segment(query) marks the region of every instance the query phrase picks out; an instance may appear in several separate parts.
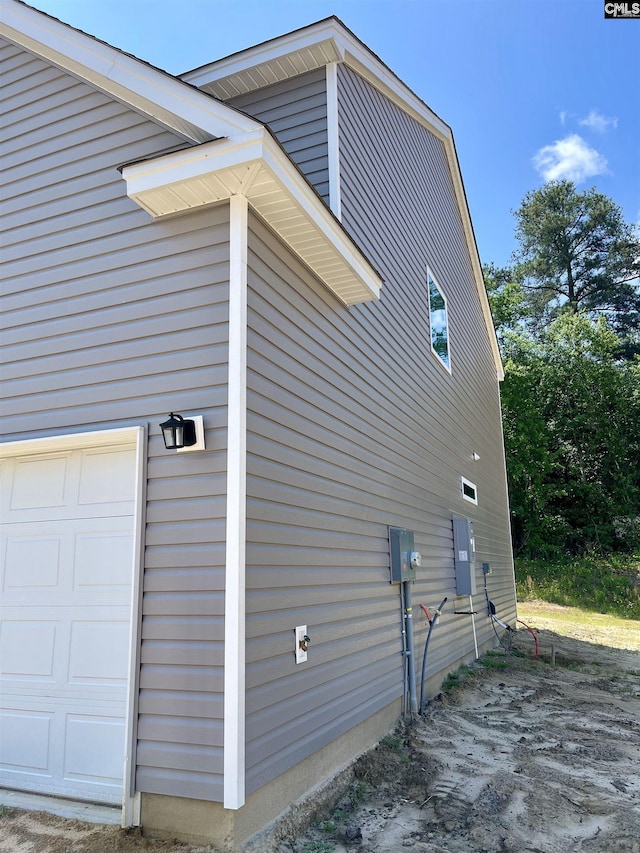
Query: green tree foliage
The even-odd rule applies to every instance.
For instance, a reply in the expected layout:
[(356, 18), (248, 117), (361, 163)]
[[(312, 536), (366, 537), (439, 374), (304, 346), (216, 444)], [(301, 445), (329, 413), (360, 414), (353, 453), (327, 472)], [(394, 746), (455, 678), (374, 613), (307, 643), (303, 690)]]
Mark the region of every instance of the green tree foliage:
[(552, 322), (536, 341), (524, 336), (511, 339), (502, 392), (504, 432), (509, 480), (513, 535), (515, 550), (531, 556), (631, 549), (637, 544), (640, 503), (640, 365), (613, 359), (619, 341), (603, 319), (596, 321), (581, 315), (564, 315)]
[(592, 189), (579, 194), (572, 182), (563, 180), (548, 183), (540, 189), (528, 193), (516, 213), (516, 235), (521, 248), (517, 254), (517, 276), (528, 296), (531, 317), (544, 324), (562, 312), (585, 313), (592, 317), (604, 316), (615, 330), (624, 335), (640, 327), (640, 243), (636, 228), (625, 222), (620, 208), (612, 200)]
[(525, 291), (514, 270), (508, 267), (499, 267), (492, 264), (483, 266), (483, 274), (490, 303), (495, 330), (501, 347), (505, 346), (509, 338), (517, 331), (523, 331), (525, 321), (529, 318), (530, 310)]
[(505, 366), (505, 378), (502, 389), (503, 419), (515, 551), (529, 557), (627, 550), (640, 547), (640, 249), (634, 229), (624, 223), (618, 206), (593, 190), (578, 194), (572, 183), (559, 180), (527, 195), (516, 215), (519, 247), (514, 268), (484, 267), (485, 280)]

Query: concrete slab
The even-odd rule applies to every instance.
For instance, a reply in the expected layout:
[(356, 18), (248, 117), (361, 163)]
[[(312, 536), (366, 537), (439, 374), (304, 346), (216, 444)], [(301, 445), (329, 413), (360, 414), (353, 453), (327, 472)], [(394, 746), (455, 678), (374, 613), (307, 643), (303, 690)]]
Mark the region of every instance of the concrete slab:
[(44, 811), (61, 817), (100, 824), (120, 825), (122, 820), (122, 808), (71, 800), (4, 789), (0, 789), (0, 806), (35, 811)]

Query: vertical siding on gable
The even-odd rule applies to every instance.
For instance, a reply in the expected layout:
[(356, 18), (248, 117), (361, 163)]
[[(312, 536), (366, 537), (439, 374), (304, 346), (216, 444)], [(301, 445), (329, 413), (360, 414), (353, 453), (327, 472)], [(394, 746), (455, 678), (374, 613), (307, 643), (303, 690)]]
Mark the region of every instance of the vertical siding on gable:
[(230, 99), (228, 103), (269, 126), (287, 153), (300, 169), (323, 199), (329, 205), (329, 177), (327, 135), (327, 102), (325, 68), (320, 68), (291, 79)]
[[(148, 422), (149, 430), (137, 785), (139, 791), (222, 800), (222, 709), (228, 307), (228, 209), (227, 205), (166, 222), (154, 222), (129, 199), (117, 165), (182, 145), (183, 140), (59, 70), (4, 42), (0, 44), (2, 147), (2, 430), (10, 440)], [(178, 455), (165, 452), (158, 424), (171, 411), (204, 414), (208, 452)]]
[[(490, 593), (503, 619), (512, 620), (515, 614), (497, 379), (442, 143), (344, 66), (339, 66), (339, 109), (343, 222), (386, 281), (380, 302), (343, 309), (258, 219), (251, 220), (249, 275), (247, 579), (247, 791), (253, 791), (402, 695), (402, 666), (399, 588), (389, 584), (388, 525), (411, 528), (424, 561), (414, 588), (416, 647), (422, 653), (427, 627), (417, 611), (419, 602), (435, 607), (446, 594), (449, 605), (430, 646), (427, 678), (474, 653), (470, 619), (452, 616), (455, 597), (452, 532), (452, 515), (472, 517), (476, 533), (479, 594), (476, 598), (478, 643), (488, 643), (494, 637), (483, 596), (481, 562), (491, 562)], [(448, 300), (452, 370), (449, 375), (430, 348), (426, 278), (427, 263)], [(292, 632), (305, 623), (312, 641), (307, 662), (295, 665)], [(478, 485), (479, 507), (461, 500), (460, 475)]]

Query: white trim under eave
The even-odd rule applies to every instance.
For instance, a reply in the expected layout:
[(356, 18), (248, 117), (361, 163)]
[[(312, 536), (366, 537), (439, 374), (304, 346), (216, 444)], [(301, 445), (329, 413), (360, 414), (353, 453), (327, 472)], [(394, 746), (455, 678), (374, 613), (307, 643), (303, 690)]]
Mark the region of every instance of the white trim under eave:
[(248, 202), (245, 196), (237, 195), (230, 198), (229, 326), (228, 361), (227, 484), (226, 525), (224, 668), (224, 808), (237, 810), (245, 803), (245, 564), (246, 542), (246, 384), (247, 362), (247, 272)]
[(254, 67), (267, 65), (273, 61), (279, 62), (288, 54), (301, 52), (308, 48), (315, 48), (323, 42), (331, 43), (329, 53), (338, 58), (337, 50), (334, 43), (336, 32), (336, 22), (332, 19), (328, 19), (242, 50), (194, 69), (183, 72), (179, 77), (195, 86), (204, 87), (222, 78), (232, 77)]
[[(321, 199), (311, 189), (306, 180), (267, 130), (261, 129), (229, 139), (218, 140), (123, 167), (122, 171), (129, 197), (155, 217), (173, 215), (207, 204), (216, 203), (237, 194), (244, 194), (256, 210), (335, 294), (345, 305), (379, 298), (382, 284), (380, 277)], [(256, 163), (269, 174), (274, 194), (290, 200), (292, 212), (299, 217), (304, 227), (302, 236), (294, 231), (285, 234), (279, 230), (278, 209), (272, 193), (264, 194), (264, 184), (256, 181)], [(187, 195), (181, 196), (181, 187), (188, 187)], [(314, 232), (315, 240), (308, 240), (310, 231)]]
[(357, 276), (367, 292), (367, 299), (379, 299), (382, 284), (379, 276), (367, 259), (356, 246), (349, 235), (335, 220), (328, 211), (323, 201), (313, 193), (309, 192), (306, 180), (280, 148), (270, 135), (264, 134), (263, 159), (280, 184), (301, 207), (305, 206), (309, 209), (317, 228), (331, 245), (335, 247)]

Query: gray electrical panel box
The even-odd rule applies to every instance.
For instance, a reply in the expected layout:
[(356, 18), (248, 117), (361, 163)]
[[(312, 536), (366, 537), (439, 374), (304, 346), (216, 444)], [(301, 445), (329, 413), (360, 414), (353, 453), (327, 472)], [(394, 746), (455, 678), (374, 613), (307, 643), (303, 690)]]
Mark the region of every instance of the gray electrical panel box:
[(472, 522), (466, 518), (457, 518), (453, 517), (454, 558), (456, 582), (456, 594), (468, 596), (476, 594), (475, 561), (475, 547)]
[(414, 535), (413, 531), (390, 527), (389, 532), (390, 562), (390, 582), (394, 583), (415, 580), (415, 568), (417, 563), (414, 557)]

